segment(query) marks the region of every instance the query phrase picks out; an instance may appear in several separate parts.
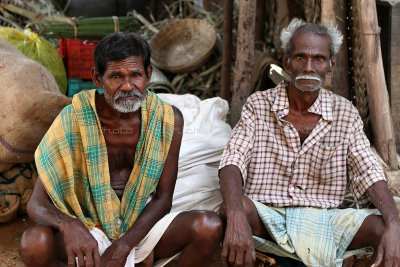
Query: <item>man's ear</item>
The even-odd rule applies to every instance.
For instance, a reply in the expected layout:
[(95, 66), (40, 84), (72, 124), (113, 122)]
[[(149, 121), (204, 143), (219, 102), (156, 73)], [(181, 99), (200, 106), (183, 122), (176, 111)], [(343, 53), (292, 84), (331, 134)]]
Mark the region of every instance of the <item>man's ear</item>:
[(284, 70), (288, 71), (289, 69), (289, 65), (290, 59), (289, 55), (288, 55), (284, 52), (283, 51), (282, 58), (282, 63)]
[(149, 83), (150, 81), (153, 69), (151, 64), (150, 66), (149, 64), (147, 71), (148, 78), (147, 76), (148, 80)]
[(332, 56), (330, 59), (329, 64), (329, 69), (328, 73), (331, 74), (332, 74), (336, 64), (336, 56)]
[(91, 71), (92, 80), (95, 85), (99, 88), (103, 88), (103, 86), (100, 75), (97, 69), (96, 68), (92, 68)]

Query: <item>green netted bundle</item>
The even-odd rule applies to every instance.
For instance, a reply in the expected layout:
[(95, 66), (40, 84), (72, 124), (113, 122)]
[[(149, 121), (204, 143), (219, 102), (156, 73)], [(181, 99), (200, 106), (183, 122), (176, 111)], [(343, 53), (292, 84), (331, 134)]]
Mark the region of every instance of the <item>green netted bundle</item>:
[(56, 48), (51, 44), (45, 40), (41, 38), (36, 34), (27, 29), (23, 31), (14, 28), (6, 27), (0, 27), (0, 38), (2, 38), (14, 46), (24, 54), (25, 56), (47, 68), (54, 77), (61, 93), (66, 94), (67, 86), (67, 80), (65, 68), (61, 58), (58, 53)]
[(118, 17), (114, 16), (112, 17), (103, 17), (91, 18), (76, 20), (71, 19), (70, 23), (66, 22), (53, 24), (47, 26), (40, 31), (40, 34), (48, 38), (73, 38), (93, 40), (100, 40), (105, 36), (110, 33), (117, 32), (137, 32), (142, 25), (136, 18), (132, 17)]

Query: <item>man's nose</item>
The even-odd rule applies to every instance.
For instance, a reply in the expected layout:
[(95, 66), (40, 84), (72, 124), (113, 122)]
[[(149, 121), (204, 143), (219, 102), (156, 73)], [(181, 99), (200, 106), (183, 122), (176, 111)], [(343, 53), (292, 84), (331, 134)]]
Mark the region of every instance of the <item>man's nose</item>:
[(125, 91), (129, 91), (128, 92), (132, 90), (134, 87), (133, 83), (130, 81), (129, 77), (128, 77), (124, 79), (122, 84), (120, 88), (121, 88), (121, 90)]
[(304, 64), (304, 72), (308, 73), (313, 72), (314, 72), (314, 68), (312, 59), (306, 59), (306, 60)]

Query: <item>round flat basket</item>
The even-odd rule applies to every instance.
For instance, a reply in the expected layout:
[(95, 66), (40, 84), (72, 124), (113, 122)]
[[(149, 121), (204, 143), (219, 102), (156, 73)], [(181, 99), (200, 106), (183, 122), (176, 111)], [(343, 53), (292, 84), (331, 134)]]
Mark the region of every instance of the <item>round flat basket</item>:
[(154, 36), (150, 42), (152, 53), (152, 63), (159, 68), (166, 71), (174, 73), (182, 73), (192, 71), (201, 66), (208, 58), (211, 54), (216, 41), (216, 33), (214, 28), (204, 20), (200, 19), (183, 19), (170, 23), (165, 26)]

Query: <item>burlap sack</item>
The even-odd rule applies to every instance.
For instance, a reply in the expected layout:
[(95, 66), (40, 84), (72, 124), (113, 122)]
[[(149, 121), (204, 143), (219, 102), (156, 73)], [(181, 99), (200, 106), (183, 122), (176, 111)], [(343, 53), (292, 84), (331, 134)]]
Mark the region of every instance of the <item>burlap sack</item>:
[(33, 188), (38, 176), (36, 168), (34, 162), (29, 163), (16, 164), (10, 169), (6, 172), (0, 174), (0, 223), (8, 222), (16, 218), (17, 214), (25, 214), (27, 205), (33, 190)]
[(35, 149), (57, 115), (58, 115), (62, 108), (71, 103), (71, 99), (61, 94), (52, 75), (43, 67), (39, 64), (27, 58), (14, 47), (4, 40), (0, 38), (0, 90), (1, 94), (0, 101), (0, 173), (3, 173), (16, 163), (26, 163), (32, 161)]

